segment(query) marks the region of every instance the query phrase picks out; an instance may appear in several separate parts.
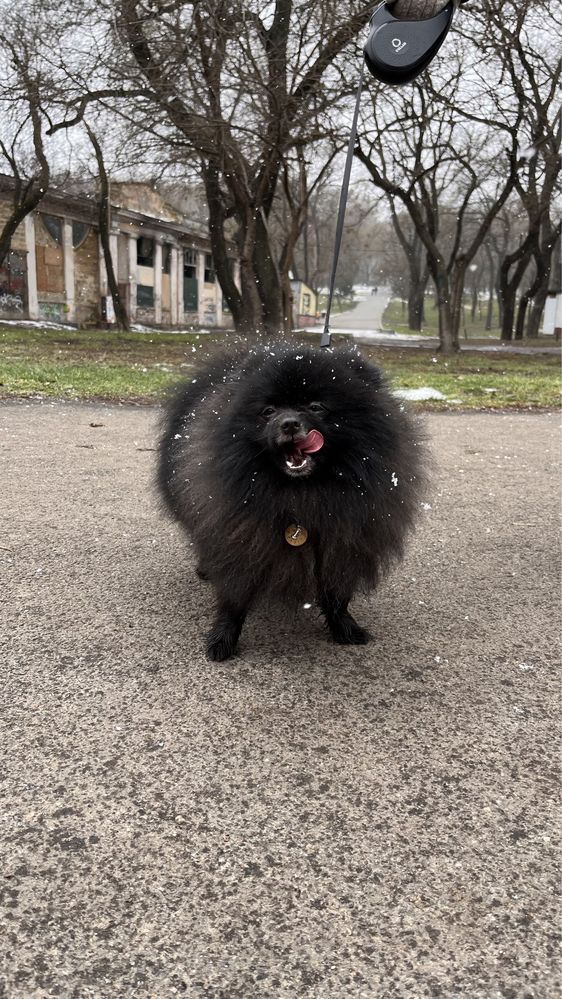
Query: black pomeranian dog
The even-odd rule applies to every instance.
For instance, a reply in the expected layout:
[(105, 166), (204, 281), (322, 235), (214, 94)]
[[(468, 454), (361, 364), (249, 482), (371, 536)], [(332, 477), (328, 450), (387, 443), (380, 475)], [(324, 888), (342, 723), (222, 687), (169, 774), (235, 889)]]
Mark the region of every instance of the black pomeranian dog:
[(179, 386), (168, 404), (160, 447), (159, 488), (172, 513), (190, 533), (199, 560), (198, 575), (214, 584), (217, 598), (216, 618), (207, 639), (207, 656), (216, 661), (233, 656), (248, 609), (264, 596), (288, 603), (319, 604), (334, 642), (342, 644), (365, 644), (370, 636), (349, 613), (348, 604), (357, 589), (372, 590), (391, 561), (402, 554), (404, 540), (417, 515), (423, 478), (424, 448), (414, 423), (386, 387), (379, 370), (366, 362), (356, 350), (335, 351), (285, 345), (247, 351), (210, 362), (190, 383)]

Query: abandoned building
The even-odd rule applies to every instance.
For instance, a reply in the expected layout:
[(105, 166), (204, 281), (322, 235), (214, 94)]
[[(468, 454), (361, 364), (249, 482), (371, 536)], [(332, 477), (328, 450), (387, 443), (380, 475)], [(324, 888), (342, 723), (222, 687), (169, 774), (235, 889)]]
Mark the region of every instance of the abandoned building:
[[(130, 322), (160, 326), (228, 327), (232, 322), (214, 271), (209, 237), (204, 227), (183, 218), (148, 185), (137, 183), (111, 183), (110, 233), (111, 254), (121, 299), (125, 303)], [(98, 208), (94, 198), (49, 190), (36, 211), (27, 216), (14, 235), (10, 253), (0, 268), (0, 318), (59, 321), (82, 326), (114, 321), (113, 304), (108, 290), (106, 269), (98, 231)], [(13, 185), (12, 177), (0, 175), (0, 229), (11, 211)], [(238, 264), (232, 247), (233, 276), (238, 280)]]

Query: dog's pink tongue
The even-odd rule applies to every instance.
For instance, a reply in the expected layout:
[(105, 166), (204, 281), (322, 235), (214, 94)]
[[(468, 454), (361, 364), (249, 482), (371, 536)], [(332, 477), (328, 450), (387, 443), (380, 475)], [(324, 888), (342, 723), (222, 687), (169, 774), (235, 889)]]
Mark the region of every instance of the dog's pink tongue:
[(298, 442), (298, 450), (305, 454), (309, 453), (313, 453), (321, 449), (324, 444), (324, 439), (322, 434), (313, 428), (306, 436), (306, 437)]

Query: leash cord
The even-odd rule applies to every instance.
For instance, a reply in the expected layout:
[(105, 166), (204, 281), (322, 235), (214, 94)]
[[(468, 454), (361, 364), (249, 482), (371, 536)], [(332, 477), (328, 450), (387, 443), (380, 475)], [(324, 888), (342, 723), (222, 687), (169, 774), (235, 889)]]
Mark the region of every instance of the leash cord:
[(329, 326), (337, 268), (343, 232), (350, 177), (356, 140), (358, 119), (363, 82), (365, 62), (362, 58), (354, 115), (348, 147), (340, 197), (336, 227), (332, 265), (324, 329), (321, 334), (320, 347), (325, 348), (330, 347), (331, 339), (331, 334)]

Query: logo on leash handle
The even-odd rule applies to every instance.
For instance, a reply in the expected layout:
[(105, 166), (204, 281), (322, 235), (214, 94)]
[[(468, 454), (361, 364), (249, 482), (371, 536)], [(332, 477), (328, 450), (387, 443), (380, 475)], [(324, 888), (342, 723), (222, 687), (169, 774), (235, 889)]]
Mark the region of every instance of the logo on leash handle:
[(444, 41), (451, 25), (460, 0), (450, 0), (435, 16), (421, 20), (405, 20), (394, 17), (390, 6), (383, 2), (376, 10), (370, 22), (370, 33), (364, 48), (365, 63), (371, 74), (377, 79), (385, 83), (398, 85), (412, 81), (427, 68)]

